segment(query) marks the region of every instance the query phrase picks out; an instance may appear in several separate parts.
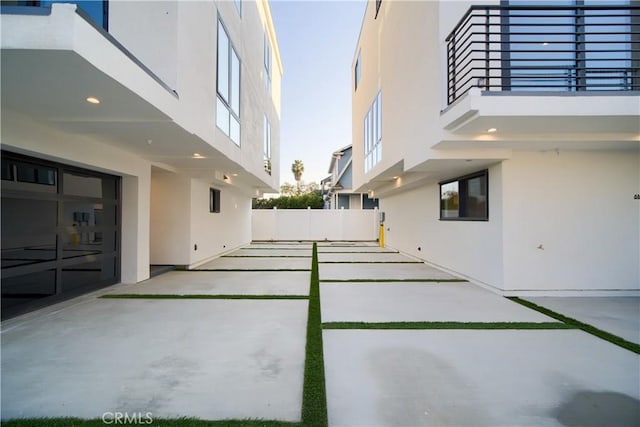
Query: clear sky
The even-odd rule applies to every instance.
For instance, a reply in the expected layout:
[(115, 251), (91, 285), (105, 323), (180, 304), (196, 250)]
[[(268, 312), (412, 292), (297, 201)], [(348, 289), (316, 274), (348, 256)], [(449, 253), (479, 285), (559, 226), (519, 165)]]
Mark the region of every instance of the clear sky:
[(295, 183), (290, 165), (297, 159), (302, 160), (305, 170), (302, 179), (306, 182), (318, 182), (327, 176), (331, 153), (351, 143), (351, 66), (366, 4), (365, 0), (350, 1), (270, 0), (270, 6), (283, 64), (281, 131), (280, 182)]

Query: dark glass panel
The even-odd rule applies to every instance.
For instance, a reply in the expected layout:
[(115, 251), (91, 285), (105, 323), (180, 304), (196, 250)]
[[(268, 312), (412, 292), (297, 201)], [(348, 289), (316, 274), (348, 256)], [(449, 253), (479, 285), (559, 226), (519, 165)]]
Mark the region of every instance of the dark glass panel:
[(38, 184), (52, 186), (56, 185), (56, 170), (53, 168), (41, 166), (22, 163), (16, 163), (17, 177), (17, 181), (20, 182)]
[(1, 179), (4, 180), (14, 181), (13, 164), (7, 160), (3, 158), (2, 163), (1, 170), (2, 168)]
[(2, 197), (1, 222), (2, 268), (6, 268), (55, 260), (56, 256), (56, 236), (57, 202), (53, 201), (22, 199)]
[(3, 311), (10, 307), (14, 307), (56, 294), (55, 293), (55, 270), (48, 270), (20, 276), (6, 278), (2, 278), (1, 285), (2, 293), (1, 297), (2, 302), (1, 305)]

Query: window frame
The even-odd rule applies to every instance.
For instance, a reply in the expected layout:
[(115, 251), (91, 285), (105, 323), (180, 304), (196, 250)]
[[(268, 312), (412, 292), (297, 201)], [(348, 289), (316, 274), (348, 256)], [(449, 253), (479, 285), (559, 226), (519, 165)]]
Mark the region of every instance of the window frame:
[(379, 90), (371, 104), (371, 106), (365, 115), (364, 122), (364, 168), (365, 174), (371, 171), (382, 159), (382, 153), (381, 155), (382, 145), (382, 90)]
[(271, 45), (269, 39), (268, 31), (264, 31), (264, 46), (263, 61), (265, 76), (265, 87), (268, 93), (272, 92), (271, 91), (271, 64), (272, 60)]
[(214, 188), (210, 188), (209, 201), (209, 212), (212, 213), (220, 213), (221, 211), (221, 191), (218, 189)]
[(263, 150), (264, 170), (271, 176), (271, 124), (267, 115), (264, 113), (264, 122), (263, 145)]
[[(241, 143), (241, 96), (242, 90), (241, 86), (242, 68), (242, 62), (229, 35), (227, 28), (222, 20), (220, 16), (218, 16), (216, 51), (216, 125), (236, 146), (240, 147)], [(226, 97), (221, 91), (223, 87), (220, 77), (221, 64), (220, 47), (221, 40), (220, 35), (221, 28), (227, 40), (226, 77), (227, 75), (226, 89), (227, 93)], [(219, 117), (220, 113), (219, 109), (220, 103), (226, 110), (225, 118), (229, 118), (224, 130), (219, 124)], [(234, 72), (234, 59), (237, 59), (237, 82), (236, 95), (234, 89), (235, 85)], [(232, 130), (233, 129), (234, 119), (237, 124), (237, 141)], [(237, 104), (237, 112), (234, 108), (234, 104)]]
[[(439, 219), (442, 221), (480, 221), (489, 222), (489, 177), (488, 168), (480, 171), (455, 178), (439, 182)], [(484, 178), (484, 182), (486, 197), (484, 215), (477, 217), (467, 216), (466, 211), (467, 203), (469, 199), (468, 190), (468, 182), (476, 178)], [(443, 217), (442, 200), (442, 190), (444, 185), (458, 182), (458, 217)], [(461, 216), (464, 212), (465, 216)]]
[(362, 54), (361, 50), (359, 50), (358, 55), (355, 66), (354, 73), (354, 82), (355, 82), (354, 86), (354, 91), (356, 91), (358, 87), (361, 76), (361, 69), (362, 65), (361, 62), (362, 58)]

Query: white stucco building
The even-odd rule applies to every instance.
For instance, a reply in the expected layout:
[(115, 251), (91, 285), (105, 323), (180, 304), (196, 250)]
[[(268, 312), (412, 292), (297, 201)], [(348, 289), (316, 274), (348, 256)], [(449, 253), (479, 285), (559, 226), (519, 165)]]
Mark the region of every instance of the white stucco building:
[(374, 193), (385, 216), (385, 244), (508, 295), (640, 295), (640, 53), (640, 9), (636, 1), (591, 2), (559, 1), (444, 1), (402, 2), (380, 0), (368, 2), (353, 58), (353, 178), (355, 191)]
[(2, 290), (3, 312), (79, 293), (98, 285), (138, 282), (149, 278), (150, 264), (193, 266), (251, 241), (251, 198), (279, 189), (279, 178), (270, 170), (279, 170), (279, 133), (282, 65), (268, 0), (205, 1), (102, 1), (69, 4), (47, 1), (3, 1), (1, 18), (2, 112)]

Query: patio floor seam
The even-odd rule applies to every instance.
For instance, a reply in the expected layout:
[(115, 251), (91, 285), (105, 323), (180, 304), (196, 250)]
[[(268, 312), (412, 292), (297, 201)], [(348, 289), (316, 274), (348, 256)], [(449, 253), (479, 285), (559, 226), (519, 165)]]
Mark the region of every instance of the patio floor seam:
[(508, 299), (535, 311), (539, 312), (564, 323), (575, 326), (578, 329), (623, 348), (640, 355), (640, 345), (629, 341), (623, 338), (588, 324), (549, 309), (529, 301), (516, 297), (508, 297)]
[(542, 330), (565, 329), (578, 329), (577, 326), (570, 325), (562, 322), (452, 322), (443, 321), (389, 322), (341, 322), (327, 322), (322, 324), (324, 330), (351, 330), (366, 329), (389, 330), (440, 330), (444, 329), (453, 330), (457, 329), (468, 330)]

